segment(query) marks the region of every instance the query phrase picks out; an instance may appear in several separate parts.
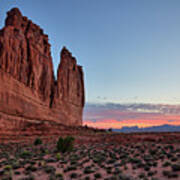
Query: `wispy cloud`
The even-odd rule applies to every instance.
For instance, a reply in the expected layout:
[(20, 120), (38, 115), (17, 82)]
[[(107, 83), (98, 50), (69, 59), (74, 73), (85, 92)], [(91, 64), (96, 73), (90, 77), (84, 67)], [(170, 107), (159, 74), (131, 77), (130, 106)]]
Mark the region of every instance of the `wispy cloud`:
[(141, 127), (153, 126), (155, 125), (170, 124), (179, 125), (180, 123), (180, 105), (174, 105), (152, 104), (120, 104), (108, 103), (106, 104), (86, 104), (85, 110), (84, 113), (84, 124), (86, 124), (90, 126), (102, 128), (108, 128), (110, 127), (115, 128), (119, 128), (123, 126), (132, 126), (137, 125)]

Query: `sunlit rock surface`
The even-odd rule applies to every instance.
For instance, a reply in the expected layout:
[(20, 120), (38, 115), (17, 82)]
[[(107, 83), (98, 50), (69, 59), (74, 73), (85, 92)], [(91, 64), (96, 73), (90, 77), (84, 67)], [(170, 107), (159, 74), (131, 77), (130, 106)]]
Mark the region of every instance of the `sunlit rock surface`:
[(7, 17), (5, 22), (5, 26), (0, 32), (0, 129), (15, 129), (20, 127), (22, 128), (27, 121), (42, 121), (47, 122), (51, 121), (67, 125), (76, 126), (82, 125), (82, 113), (84, 105), (84, 88), (83, 71), (81, 66), (77, 65), (76, 59), (71, 54), (64, 46), (61, 52), (61, 58), (57, 74), (57, 80), (55, 80), (51, 55), (50, 46), (47, 35), (43, 33), (43, 30), (26, 17), (22, 15), (18, 8), (13, 8), (7, 13)]

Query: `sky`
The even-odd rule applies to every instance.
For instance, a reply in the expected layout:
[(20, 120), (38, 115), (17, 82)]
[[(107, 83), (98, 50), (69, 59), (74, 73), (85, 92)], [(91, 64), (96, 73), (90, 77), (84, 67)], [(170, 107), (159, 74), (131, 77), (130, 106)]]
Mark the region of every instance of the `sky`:
[[(84, 115), (84, 122), (89, 125), (101, 127), (105, 127), (104, 123), (99, 125), (99, 120), (90, 119), (96, 111), (95, 115), (102, 116), (101, 121), (113, 120), (113, 125), (109, 124), (105, 126), (122, 126), (122, 122), (113, 116), (116, 113), (107, 105), (110, 103), (116, 106), (138, 105), (146, 105), (156, 104), (160, 107), (163, 105), (174, 107), (180, 105), (180, 17), (180, 0), (153, 0), (149, 1), (141, 0), (62, 0), (0, 0), (0, 28), (4, 27), (4, 22), (7, 11), (14, 7), (18, 7), (24, 15), (43, 28), (45, 33), (49, 35), (55, 72), (60, 60), (60, 51), (63, 46), (66, 46), (76, 58), (79, 64), (83, 66), (85, 77), (86, 105)], [(139, 121), (139, 115), (135, 114), (136, 118), (132, 120), (133, 122), (126, 124), (130, 125), (148, 126), (150, 121), (154, 119), (154, 125), (159, 120), (150, 117), (147, 108), (144, 112), (135, 112), (144, 116), (146, 123), (143, 125)], [(104, 112), (98, 108), (106, 106), (113, 112), (104, 117)], [(160, 112), (163, 118), (169, 115)], [(161, 120), (161, 124), (170, 122)], [(131, 112), (126, 112), (127, 116), (135, 111)], [(157, 119), (160, 117), (156, 113)], [(127, 117), (123, 120), (127, 122)], [(147, 114), (149, 119), (146, 118)]]
[(118, 129), (127, 126), (137, 126), (141, 128), (146, 127), (156, 126), (160, 126), (165, 124), (176, 125), (180, 125), (180, 105), (148, 104), (142, 104), (144, 103), (138, 104), (123, 104), (111, 103), (108, 103), (104, 104), (87, 104), (85, 108), (85, 113), (84, 117), (85, 117), (84, 125), (87, 125), (92, 127), (101, 128), (107, 128), (105, 129), (111, 128)]

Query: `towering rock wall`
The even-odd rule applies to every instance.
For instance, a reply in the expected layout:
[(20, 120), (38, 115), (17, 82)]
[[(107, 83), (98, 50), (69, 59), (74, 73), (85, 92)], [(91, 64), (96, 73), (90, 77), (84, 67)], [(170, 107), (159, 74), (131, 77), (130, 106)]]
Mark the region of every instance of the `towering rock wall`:
[(18, 126), (22, 123), (20, 120), (18, 124), (15, 120), (11, 122), (11, 119), (21, 118), (22, 121), (31, 120), (53, 121), (67, 125), (82, 125), (82, 113), (84, 105), (84, 87), (82, 66), (77, 65), (76, 60), (66, 48), (64, 47), (61, 52), (61, 60), (58, 68), (57, 79), (56, 81), (54, 77), (52, 59), (50, 49), (50, 45), (48, 41), (48, 36), (44, 34), (42, 29), (26, 17), (22, 16), (21, 12), (16, 8), (14, 8), (7, 13), (7, 17), (5, 22), (5, 26), (0, 32), (0, 127), (3, 127), (7, 125), (7, 118), (10, 125), (8, 125), (16, 128), (12, 122)]

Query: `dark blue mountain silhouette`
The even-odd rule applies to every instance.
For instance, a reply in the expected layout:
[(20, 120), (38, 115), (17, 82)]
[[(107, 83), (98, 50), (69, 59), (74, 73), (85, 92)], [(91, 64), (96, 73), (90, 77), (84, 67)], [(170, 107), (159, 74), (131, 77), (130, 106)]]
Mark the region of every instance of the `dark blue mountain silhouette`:
[(178, 126), (165, 124), (160, 126), (155, 126), (143, 128), (139, 128), (138, 126), (134, 126), (130, 127), (125, 126), (120, 129), (112, 129), (112, 131), (117, 132), (129, 133), (134, 132), (180, 132), (180, 126)]

